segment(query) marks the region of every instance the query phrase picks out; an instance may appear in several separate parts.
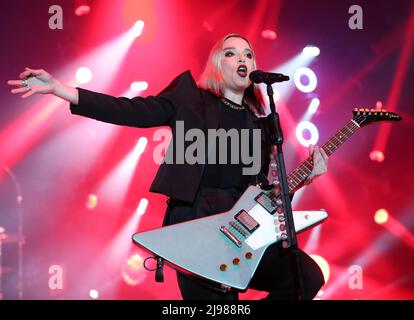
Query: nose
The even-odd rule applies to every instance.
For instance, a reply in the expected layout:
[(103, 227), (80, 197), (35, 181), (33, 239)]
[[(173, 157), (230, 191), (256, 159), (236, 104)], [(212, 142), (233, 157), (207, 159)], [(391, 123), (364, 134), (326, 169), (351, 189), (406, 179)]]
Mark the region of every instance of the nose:
[(245, 58), (243, 54), (239, 54), (238, 58), (238, 62), (240, 63), (244, 63), (245, 62)]

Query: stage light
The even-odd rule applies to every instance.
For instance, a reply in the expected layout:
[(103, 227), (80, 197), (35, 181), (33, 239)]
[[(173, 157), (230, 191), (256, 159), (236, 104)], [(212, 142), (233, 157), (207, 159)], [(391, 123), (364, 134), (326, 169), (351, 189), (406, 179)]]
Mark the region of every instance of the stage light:
[[(309, 68), (305, 67), (301, 67), (296, 70), (294, 74), (294, 80), (295, 84), (299, 90), (305, 93), (307, 93), (311, 92), (316, 89), (317, 83), (317, 78), (314, 72)], [(306, 77), (308, 80), (308, 84), (303, 84), (302, 81), (302, 77)]]
[(94, 194), (89, 194), (87, 199), (86, 204), (87, 209), (91, 210), (95, 209), (98, 203), (98, 197)]
[(85, 5), (80, 5), (76, 7), (75, 11), (75, 15), (78, 16), (86, 15), (89, 14), (90, 10), (90, 7), (91, 6), (83, 4)]
[(211, 32), (212, 32), (214, 28), (213, 27), (211, 24), (206, 21), (203, 22), (203, 27), (206, 31)]
[(137, 143), (134, 151), (138, 154), (142, 154), (144, 151), (148, 142), (148, 139), (144, 137), (140, 137)]
[(97, 290), (93, 289), (92, 288), (89, 292), (89, 294), (90, 298), (94, 299), (98, 299), (99, 297), (99, 292)]
[[(6, 230), (4, 230), (6, 229), (0, 226), (0, 243), (1, 245), (1, 241), (7, 238), (7, 235), (5, 233)], [(0, 270), (1, 273), (1, 268)], [(1, 255), (1, 251), (0, 253)], [(0, 266), (1, 267), (1, 264)]]
[[(296, 137), (300, 144), (306, 147), (309, 147), (309, 145), (316, 145), (319, 139), (319, 135), (318, 131), (316, 127), (312, 122), (307, 121), (303, 121), (298, 124), (298, 125), (296, 129)], [(309, 132), (310, 136), (305, 138), (303, 134), (305, 130)]]
[(137, 38), (142, 34), (144, 26), (144, 21), (140, 20), (139, 20), (137, 21), (136, 21), (133, 27), (133, 36)]
[(261, 31), (261, 35), (264, 39), (271, 40), (275, 40), (277, 37), (277, 35), (275, 31), (268, 29)]
[(90, 69), (86, 67), (80, 67), (76, 72), (76, 79), (79, 83), (84, 84), (89, 83), (92, 78), (92, 73)]
[(317, 98), (313, 98), (310, 103), (308, 108), (308, 112), (311, 114), (315, 114), (318, 109), (318, 108), (320, 104), (320, 100)]
[(319, 55), (320, 53), (320, 49), (318, 47), (314, 46), (306, 46), (302, 51), (304, 55), (311, 57), (315, 57)]
[(149, 201), (147, 199), (143, 198), (140, 201), (136, 210), (136, 214), (139, 215), (143, 215), (146, 211), (148, 204)]
[(143, 264), (144, 260), (142, 256), (137, 253), (135, 253), (130, 256), (125, 263), (123, 267), (122, 276), (122, 277), (126, 284), (130, 285), (131, 286), (135, 286), (141, 283), (145, 278), (147, 274), (144, 269)]
[(330, 267), (328, 262), (322, 256), (314, 254), (310, 254), (310, 256), (318, 265), (322, 271), (324, 278), (325, 282), (325, 286), (328, 281), (330, 277)]
[(377, 110), (381, 110), (383, 109), (383, 105), (382, 101), (377, 101), (375, 105), (375, 109)]
[(148, 89), (148, 83), (145, 81), (136, 81), (132, 83), (131, 82), (130, 89), (132, 91), (146, 91), (144, 90)]
[(273, 98), (275, 102), (279, 101), (280, 99), (280, 92), (276, 89), (274, 89), (274, 91)]
[(388, 221), (389, 215), (386, 209), (380, 209), (378, 210), (377, 210), (374, 216), (374, 219), (377, 224), (384, 224)]
[(371, 151), (369, 156), (372, 161), (379, 162), (379, 163), (384, 161), (384, 155), (382, 151), (376, 150), (372, 150), (374, 151)]

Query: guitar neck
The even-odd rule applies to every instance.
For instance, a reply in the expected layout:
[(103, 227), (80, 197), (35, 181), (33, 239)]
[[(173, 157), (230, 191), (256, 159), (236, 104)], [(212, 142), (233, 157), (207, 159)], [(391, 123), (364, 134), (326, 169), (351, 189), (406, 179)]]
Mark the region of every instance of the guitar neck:
[[(331, 155), (346, 141), (360, 128), (358, 124), (353, 120), (350, 120), (344, 127), (337, 132), (321, 147), (329, 157)], [(311, 174), (313, 166), (313, 160), (311, 156), (310, 156), (305, 160), (295, 169), (287, 177), (289, 193), (291, 193), (300, 187), (307, 177)]]

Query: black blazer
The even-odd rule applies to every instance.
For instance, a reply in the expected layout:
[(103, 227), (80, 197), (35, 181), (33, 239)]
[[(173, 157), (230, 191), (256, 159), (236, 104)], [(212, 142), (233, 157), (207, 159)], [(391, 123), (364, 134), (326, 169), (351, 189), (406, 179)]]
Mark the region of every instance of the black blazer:
[[(176, 130), (176, 121), (184, 121), (185, 130), (196, 128), (203, 130), (206, 135), (208, 129), (217, 129), (219, 122), (219, 111), (222, 106), (219, 98), (213, 94), (198, 87), (189, 70), (187, 70), (174, 79), (161, 93), (155, 96), (128, 98), (119, 98), (79, 88), (79, 105), (70, 105), (71, 113), (92, 118), (97, 120), (115, 124), (132, 126), (142, 128), (158, 126), (169, 126), (172, 131), (174, 141)], [(162, 163), (150, 188), (151, 192), (161, 193), (175, 199), (189, 202), (193, 201), (201, 181), (205, 164), (170, 164)], [(267, 183), (267, 177), (271, 144), (269, 140), (270, 134), (269, 128), (270, 122), (270, 117), (257, 118), (250, 110), (247, 117), (247, 127), (251, 129), (256, 128), (262, 129), (261, 171), (259, 175), (251, 177), (251, 183)], [(185, 142), (185, 148), (193, 142)]]

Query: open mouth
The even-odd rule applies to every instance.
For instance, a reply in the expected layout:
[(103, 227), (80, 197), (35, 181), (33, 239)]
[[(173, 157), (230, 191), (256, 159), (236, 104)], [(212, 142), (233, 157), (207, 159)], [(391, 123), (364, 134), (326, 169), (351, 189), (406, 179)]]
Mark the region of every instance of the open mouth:
[(245, 78), (243, 77), (247, 77), (247, 66), (245, 65), (240, 65), (237, 69), (237, 73), (239, 76)]

